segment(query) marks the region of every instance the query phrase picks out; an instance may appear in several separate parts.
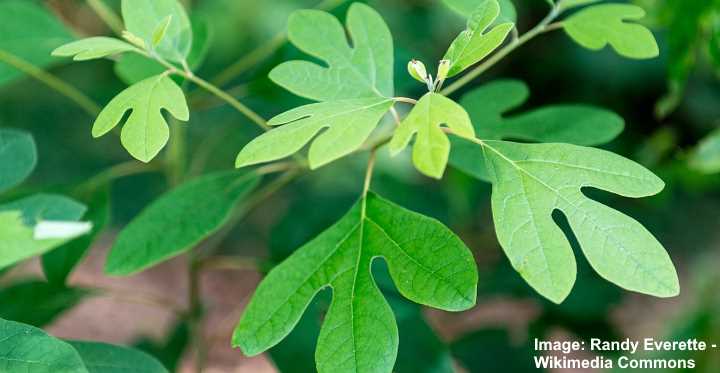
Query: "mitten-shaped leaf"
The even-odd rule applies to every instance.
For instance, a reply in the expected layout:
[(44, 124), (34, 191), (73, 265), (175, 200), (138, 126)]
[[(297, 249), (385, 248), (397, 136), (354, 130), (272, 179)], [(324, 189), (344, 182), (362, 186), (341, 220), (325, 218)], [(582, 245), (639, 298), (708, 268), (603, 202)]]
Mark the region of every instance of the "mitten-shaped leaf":
[(101, 137), (120, 123), (127, 111), (132, 111), (121, 131), (121, 142), (131, 155), (140, 161), (147, 162), (153, 159), (166, 144), (169, 137), (169, 127), (160, 110), (165, 109), (176, 118), (183, 121), (189, 120), (189, 111), (184, 94), (178, 85), (165, 75), (161, 74), (144, 80), (129, 87), (116, 96), (101, 112), (93, 125), (92, 133), (94, 137)]
[(417, 169), (430, 177), (441, 178), (447, 165), (450, 149), (450, 142), (443, 130), (444, 125), (459, 137), (473, 138), (475, 133), (467, 112), (459, 105), (453, 101), (437, 93), (429, 93), (423, 96), (396, 131), (390, 143), (391, 154), (397, 154), (407, 146), (414, 135), (417, 135), (413, 148), (413, 161)]
[[(587, 105), (551, 105), (509, 116), (504, 114), (518, 108), (528, 99), (529, 93), (528, 87), (521, 81), (513, 80), (499, 80), (485, 85), (465, 95), (460, 102), (467, 111), (473, 123), (478, 138), (486, 140), (519, 140), (537, 142), (557, 142), (581, 145), (597, 145), (609, 142), (621, 132), (624, 126), (623, 119), (611, 111)], [(475, 144), (462, 138), (452, 137), (452, 152), (450, 156), (450, 164), (482, 180), (490, 181), (482, 149)]]
[(31, 173), (36, 166), (37, 158), (37, 154), (35, 142), (29, 133), (22, 131), (10, 129), (0, 129), (0, 193), (12, 188), (25, 180)]
[(255, 174), (242, 175), (237, 172), (220, 172), (189, 181), (164, 195), (149, 206), (136, 218), (121, 231), (108, 257), (105, 271), (112, 275), (131, 275), (163, 261), (183, 253), (219, 229), (230, 217), (235, 206), (254, 189), (259, 181)]
[[(180, 62), (186, 59), (191, 49), (193, 36), (190, 21), (181, 3), (176, 0), (122, 0), (122, 16), (128, 31), (142, 39), (148, 47), (152, 46), (159, 55), (172, 61)], [(170, 20), (163, 32), (163, 36), (157, 45), (153, 42), (157, 37), (158, 26), (167, 24), (169, 16)]]
[(332, 288), (333, 300), (320, 332), (316, 353), (318, 372), (392, 372), (398, 345), (397, 327), (391, 310), (372, 278), (371, 268), (374, 258), (382, 257), (387, 261), (390, 274), (401, 294), (416, 302), (449, 311), (465, 310), (475, 304), (477, 273), (472, 255), (459, 238), (437, 221), (409, 211), (371, 194), (367, 198), (360, 201), (339, 222), (299, 249), (285, 261), (272, 270), (259, 286), (236, 329), (233, 338), (233, 345), (241, 347), (247, 355), (256, 355), (275, 345), (290, 333), (315, 295), (324, 288)]
[(678, 277), (669, 256), (661, 244), (637, 221), (615, 210), (586, 197), (580, 189), (591, 187), (634, 198), (658, 194), (665, 185), (657, 176), (634, 162), (606, 151), (566, 144), (521, 144), (498, 141), (478, 141), (484, 152), (493, 183), (492, 206), (497, 237), (513, 266), (529, 284), (545, 297), (559, 304), (569, 293), (575, 280), (576, 264), (570, 245), (551, 215), (557, 209), (565, 215), (590, 265), (604, 278), (626, 289), (661, 297), (676, 296), (679, 291)]
[(564, 29), (571, 38), (584, 47), (593, 50), (600, 50), (609, 44), (620, 55), (635, 59), (646, 59), (659, 56), (659, 49), (656, 41), (650, 30), (640, 24), (624, 22), (627, 20), (636, 20), (645, 17), (645, 11), (638, 6), (626, 4), (602, 4), (589, 7), (581, 10), (562, 22)]
[(72, 56), (74, 60), (81, 61), (102, 58), (112, 55), (130, 51), (137, 51), (136, 47), (128, 43), (118, 39), (107, 37), (92, 37), (69, 43), (59, 47), (52, 52), (52, 56), (68, 57)]
[[(335, 101), (308, 105), (296, 108), (273, 118), (267, 123), (272, 126), (282, 126), (258, 137), (245, 146), (237, 157), (236, 166), (240, 167), (284, 158), (298, 151), (312, 140), (309, 153), (309, 164), (312, 169), (317, 168), (352, 152), (361, 146), (393, 104), (393, 100), (381, 98), (366, 98)], [(313, 140), (316, 135), (324, 128), (328, 129)]]
[(392, 97), (394, 93), (393, 84), (393, 42), (389, 29), (379, 14), (367, 5), (355, 3), (348, 10), (347, 21), (348, 31), (352, 40), (352, 47), (348, 42), (343, 26), (335, 17), (326, 12), (315, 10), (301, 10), (292, 14), (289, 20), (288, 35), (291, 42), (300, 49), (312, 56), (321, 59), (328, 67), (305, 61), (292, 61), (281, 64), (270, 72), (270, 78), (276, 83), (296, 94), (317, 101), (326, 101), (355, 98), (380, 97)]
[(448, 73), (448, 77), (455, 76), (469, 67), (482, 60), (498, 47), (505, 39), (514, 26), (514, 23), (504, 23), (496, 26), (486, 33), (486, 31), (493, 23), (497, 18), (500, 13), (500, 7), (497, 0), (482, 0), (478, 4), (476, 9), (471, 16), (468, 22), (467, 29), (461, 33), (451, 44), (443, 59), (450, 61), (450, 68)]
[(5, 372), (52, 373), (88, 373), (80, 357), (73, 347), (67, 343), (51, 336), (39, 329), (31, 326), (11, 321), (0, 319), (0, 364)]

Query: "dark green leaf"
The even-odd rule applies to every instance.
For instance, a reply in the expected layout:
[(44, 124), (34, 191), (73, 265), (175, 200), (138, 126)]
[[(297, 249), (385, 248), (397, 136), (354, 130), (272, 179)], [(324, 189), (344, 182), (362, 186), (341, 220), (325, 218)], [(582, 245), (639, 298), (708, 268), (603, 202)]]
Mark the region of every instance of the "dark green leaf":
[(151, 356), (141, 351), (126, 347), (97, 342), (75, 341), (67, 341), (73, 347), (74, 347), (82, 359), (89, 373), (166, 373), (168, 372), (161, 363)]
[(74, 307), (91, 293), (87, 290), (79, 288), (70, 288), (54, 285), (40, 281), (31, 280), (15, 283), (0, 290), (0, 317), (35, 326), (42, 327), (49, 324), (64, 312)]
[(43, 373), (89, 373), (85, 367), (79, 355), (73, 347), (67, 343), (48, 335), (38, 328), (8, 320), (0, 319), (0, 365), (4, 372)]
[(5, 191), (23, 182), (31, 173), (36, 166), (37, 158), (36, 146), (32, 137), (29, 133), (22, 131), (10, 129), (0, 129), (0, 193)]

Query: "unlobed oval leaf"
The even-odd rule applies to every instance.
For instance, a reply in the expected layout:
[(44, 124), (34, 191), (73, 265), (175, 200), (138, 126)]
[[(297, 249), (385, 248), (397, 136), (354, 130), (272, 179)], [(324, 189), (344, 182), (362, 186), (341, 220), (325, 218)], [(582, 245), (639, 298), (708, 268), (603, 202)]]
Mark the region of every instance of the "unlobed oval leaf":
[(146, 79), (129, 87), (113, 98), (101, 112), (93, 124), (92, 133), (94, 137), (103, 136), (119, 124), (127, 112), (132, 111), (124, 124), (121, 134), (121, 142), (131, 155), (140, 161), (147, 162), (151, 161), (167, 143), (169, 136), (169, 127), (162, 114), (162, 109), (166, 110), (177, 119), (184, 121), (189, 120), (189, 111), (184, 93), (180, 87), (165, 74), (161, 74)]
[(659, 49), (656, 41), (650, 30), (640, 24), (625, 22), (627, 20), (637, 20), (645, 17), (645, 11), (636, 5), (624, 4), (600, 4), (583, 9), (572, 15), (562, 22), (563, 27), (568, 35), (583, 47), (593, 50), (599, 50), (609, 45), (619, 54), (627, 58), (640, 59), (653, 58), (659, 56)]
[(73, 57), (73, 60), (80, 61), (96, 59), (131, 51), (137, 51), (136, 47), (124, 41), (118, 39), (107, 37), (92, 37), (65, 44), (52, 51), (52, 56), (67, 57)]
[(0, 193), (12, 188), (21, 183), (29, 176), (35, 167), (37, 162), (37, 152), (35, 143), (32, 136), (28, 133), (23, 131), (11, 129), (0, 129)]
[(277, 344), (292, 330), (315, 295), (322, 289), (329, 287), (333, 289), (333, 300), (320, 332), (316, 353), (316, 364), (319, 372), (361, 371), (366, 372), (392, 372), (398, 346), (397, 328), (392, 312), (372, 278), (371, 268), (374, 257), (383, 257), (387, 262), (390, 273), (401, 294), (414, 301), (444, 310), (457, 311), (467, 309), (475, 304), (477, 281), (477, 272), (472, 255), (459, 238), (437, 221), (399, 207), (370, 193), (366, 199), (359, 201), (340, 221), (298, 250), (270, 272), (257, 289), (234, 333), (232, 345), (241, 347), (247, 355), (256, 355)]
[(0, 319), (0, 366), (7, 372), (44, 373), (89, 373), (85, 367), (79, 355), (73, 347), (67, 343), (51, 336), (38, 328), (8, 320)]
[(105, 269), (107, 274), (122, 276), (133, 274), (185, 252), (219, 229), (230, 217), (235, 206), (254, 189), (260, 179), (254, 174), (241, 174), (237, 172), (222, 172), (201, 177), (185, 183), (161, 197), (145, 209), (126, 227), (120, 233), (108, 257)]
[[(272, 126), (281, 126), (254, 139), (243, 148), (236, 160), (236, 168), (276, 160), (294, 154), (312, 140), (309, 152), (309, 166), (314, 169), (322, 166), (354, 151), (362, 145), (376, 127), (378, 123), (393, 105), (393, 100), (381, 98), (365, 98), (326, 102), (307, 105), (289, 111), (273, 118), (267, 123)], [(323, 133), (316, 137), (320, 131), (327, 128)]]

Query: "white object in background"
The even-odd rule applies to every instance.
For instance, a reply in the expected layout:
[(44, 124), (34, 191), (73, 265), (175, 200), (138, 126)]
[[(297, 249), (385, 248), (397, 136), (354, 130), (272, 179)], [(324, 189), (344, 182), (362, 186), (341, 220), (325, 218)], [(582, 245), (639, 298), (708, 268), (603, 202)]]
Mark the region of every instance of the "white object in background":
[(92, 229), (92, 223), (88, 222), (62, 221), (40, 221), (34, 228), (34, 240), (59, 239), (71, 239), (87, 233)]

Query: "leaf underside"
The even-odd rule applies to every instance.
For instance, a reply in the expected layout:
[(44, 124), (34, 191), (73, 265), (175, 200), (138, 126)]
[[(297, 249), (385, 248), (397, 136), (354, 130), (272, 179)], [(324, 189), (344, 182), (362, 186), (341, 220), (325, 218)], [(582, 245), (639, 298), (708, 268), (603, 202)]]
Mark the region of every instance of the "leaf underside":
[(372, 194), (359, 202), (339, 222), (299, 249), (286, 260), (271, 271), (257, 289), (234, 333), (232, 345), (240, 347), (247, 355), (257, 355), (278, 343), (292, 330), (311, 301), (320, 290), (330, 287), (333, 292), (332, 304), (321, 329), (316, 351), (317, 370), (321, 372), (355, 371), (370, 372), (390, 372), (394, 364), (398, 345), (397, 327), (391, 310), (373, 280), (370, 269), (374, 258), (383, 257), (388, 264), (390, 274), (401, 294), (414, 302), (450, 311), (464, 310), (474, 305), (477, 285), (477, 272), (472, 255), (459, 238), (437, 221), (406, 210)]

